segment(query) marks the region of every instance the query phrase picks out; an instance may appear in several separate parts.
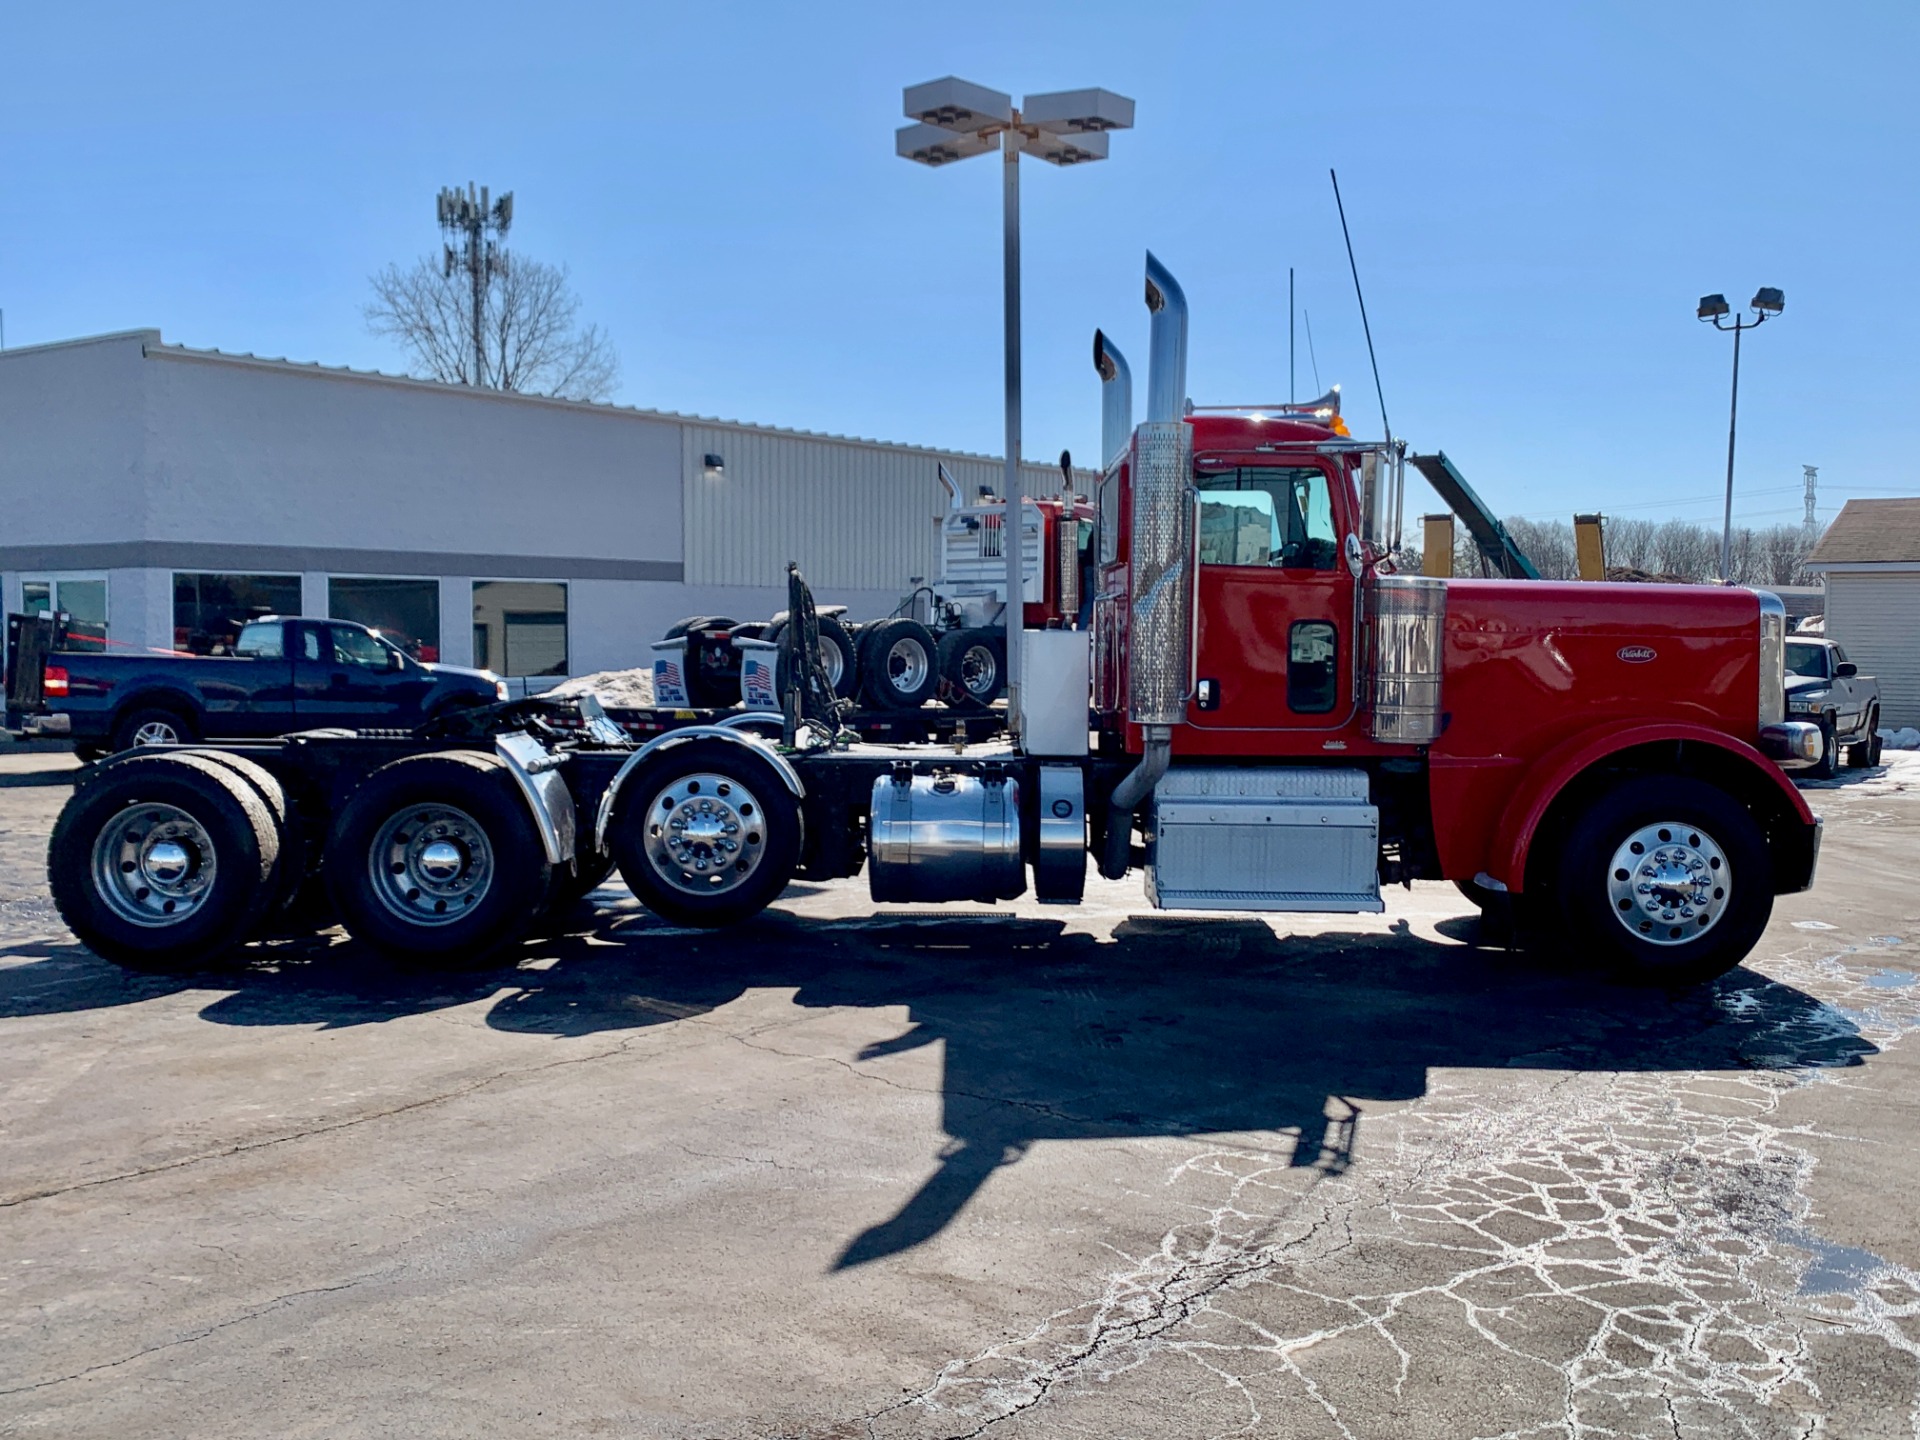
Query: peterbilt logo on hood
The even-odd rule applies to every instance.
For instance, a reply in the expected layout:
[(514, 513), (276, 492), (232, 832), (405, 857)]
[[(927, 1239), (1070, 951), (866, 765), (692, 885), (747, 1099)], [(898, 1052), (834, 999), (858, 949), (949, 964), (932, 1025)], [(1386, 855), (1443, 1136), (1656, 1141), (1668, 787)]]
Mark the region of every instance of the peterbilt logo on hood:
[(1657, 656), (1657, 652), (1653, 647), (1645, 645), (1631, 645), (1620, 648), (1616, 653), (1619, 660), (1629, 663), (1644, 663), (1654, 660)]

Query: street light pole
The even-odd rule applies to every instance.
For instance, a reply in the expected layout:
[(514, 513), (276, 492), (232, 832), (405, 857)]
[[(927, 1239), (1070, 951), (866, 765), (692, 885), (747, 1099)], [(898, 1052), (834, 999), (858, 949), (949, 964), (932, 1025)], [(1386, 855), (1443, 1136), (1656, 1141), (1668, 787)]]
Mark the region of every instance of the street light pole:
[(1007, 593), (1006, 642), (1009, 730), (1017, 734), (1022, 671), (1021, 659), (1024, 618), (1024, 575), (1023, 482), (1020, 464), (1022, 437), (1021, 311), (1019, 200), (1019, 159), (1022, 137), (1018, 128), (1019, 112), (1014, 110), (1013, 123), (1002, 133), (1004, 396), (1005, 414), (1004, 517), (1002, 535)]
[(1723, 585), (1731, 583), (1731, 521), (1737, 427), (1737, 408), (1741, 338), (1744, 328), (1755, 328), (1784, 310), (1784, 294), (1779, 288), (1762, 288), (1757, 291), (1749, 305), (1754, 317), (1733, 316), (1731, 324), (1724, 323), (1732, 311), (1722, 294), (1701, 297), (1696, 312), (1697, 320), (1712, 323), (1717, 330), (1733, 332), (1734, 340), (1727, 468), (1720, 567), (1720, 580)]
[(1024, 618), (1024, 502), (1021, 472), (1021, 385), (1019, 163), (1022, 151), (1061, 167), (1107, 158), (1107, 131), (1132, 128), (1134, 101), (1100, 89), (1028, 95), (1016, 110), (1009, 95), (951, 77), (907, 88), (902, 96), (905, 117), (919, 122), (896, 133), (896, 154), (931, 167), (998, 150), (1002, 157), (1005, 410), (1004, 509), (1001, 541), (1005, 560), (1008, 729), (1017, 736), (1020, 724), (1021, 640)]

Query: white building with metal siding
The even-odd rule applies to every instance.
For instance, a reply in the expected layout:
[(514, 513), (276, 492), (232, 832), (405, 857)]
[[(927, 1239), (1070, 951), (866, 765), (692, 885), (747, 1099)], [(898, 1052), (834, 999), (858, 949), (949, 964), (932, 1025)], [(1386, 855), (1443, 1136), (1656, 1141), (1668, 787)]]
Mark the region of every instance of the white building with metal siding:
[[(785, 562), (798, 560), (822, 602), (846, 603), (859, 618), (889, 612), (915, 579), (933, 573), (942, 461), (968, 496), (997, 484), (1002, 467), (990, 457), (498, 392), (167, 345), (154, 330), (0, 352), (0, 495), (7, 497), (0, 539), (0, 601), (9, 611), (58, 604), (108, 648), (204, 648), (233, 612), (271, 607), (385, 623), (446, 662), (487, 664), (506, 673), (576, 673), (641, 664), (670, 622), (693, 613), (755, 618), (785, 607)], [(1058, 490), (1056, 470), (1027, 465), (1029, 491)]]
[(1825, 636), (1839, 643), (1864, 674), (1875, 677), (1881, 698), (1883, 727), (1920, 726), (1920, 498), (1880, 500), (1849, 500), (1808, 558), (1808, 571), (1822, 576), (1826, 587)]

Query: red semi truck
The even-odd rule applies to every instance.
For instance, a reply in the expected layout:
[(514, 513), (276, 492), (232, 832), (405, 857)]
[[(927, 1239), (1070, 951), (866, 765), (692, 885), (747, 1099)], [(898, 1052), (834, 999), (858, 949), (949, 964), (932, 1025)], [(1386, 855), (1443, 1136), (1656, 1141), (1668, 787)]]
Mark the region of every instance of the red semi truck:
[(53, 894), (70, 926), (98, 952), (134, 966), (204, 963), (257, 935), (316, 873), (353, 935), (404, 960), (477, 960), (519, 940), (542, 911), (587, 891), (615, 865), (640, 901), (681, 925), (720, 926), (755, 915), (795, 879), (867, 875), (876, 902), (915, 902), (1081, 899), (1091, 856), (1111, 879), (1138, 867), (1156, 907), (1262, 912), (1379, 912), (1384, 884), (1453, 880), (1483, 905), (1516, 911), (1518, 935), (1566, 963), (1668, 983), (1692, 982), (1735, 966), (1757, 943), (1776, 896), (1812, 884), (1820, 827), (1783, 770), (1819, 761), (1820, 727), (1785, 717), (1784, 608), (1751, 589), (1435, 580), (1394, 573), (1404, 453), (1398, 442), (1353, 440), (1327, 406), (1197, 411), (1185, 399), (1186, 304), (1172, 276), (1148, 255), (1147, 294), (1153, 328), (1147, 421), (1132, 428), (1124, 365), (1095, 337), (1108, 399), (1091, 628), (1030, 631), (1013, 736), (981, 744), (874, 744), (840, 731), (810, 603), (798, 581), (784, 646), (787, 714), (776, 738), (763, 715), (673, 730), (639, 745), (584, 699), (572, 730), (553, 725), (560, 702), (534, 699), (472, 712), (411, 734), (335, 732), (110, 760), (81, 783), (59, 820), (48, 855)]

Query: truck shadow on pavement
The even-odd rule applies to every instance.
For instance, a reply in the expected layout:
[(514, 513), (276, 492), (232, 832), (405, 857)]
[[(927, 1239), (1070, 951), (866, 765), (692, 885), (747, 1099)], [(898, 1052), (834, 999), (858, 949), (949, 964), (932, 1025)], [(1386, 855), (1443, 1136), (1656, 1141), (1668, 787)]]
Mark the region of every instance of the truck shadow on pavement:
[[(841, 1269), (913, 1248), (949, 1224), (993, 1174), (1039, 1141), (1236, 1133), (1301, 1167), (1336, 1173), (1356, 1163), (1356, 1142), (1369, 1106), (1423, 1097), (1432, 1068), (1504, 1068), (1604, 1072), (1780, 1069), (1856, 1065), (1877, 1051), (1838, 1010), (1743, 967), (1702, 988), (1672, 996), (1553, 975), (1523, 957), (1396, 932), (1284, 936), (1259, 919), (1134, 916), (1100, 937), (1042, 918), (885, 915), (824, 921), (773, 911), (728, 932), (672, 931), (641, 911), (601, 912), (592, 930), (531, 946), (526, 963), (477, 975), (398, 976), (349, 943), (267, 949), (262, 963), (222, 977), (127, 977), (74, 946), (39, 949), (58, 975), (31, 964), (0, 971), (0, 1016), (113, 1006), (201, 985), (225, 991), (200, 1013), (220, 1024), (354, 1026), (481, 1001), (496, 1030), (573, 1037), (700, 1021), (754, 991), (789, 991), (799, 1009), (906, 1007), (905, 1028), (852, 1054), (831, 1054), (755, 1017), (753, 1044), (890, 1083), (906, 1083), (887, 1058), (940, 1043), (943, 1140), (934, 1172), (897, 1213), (857, 1234), (838, 1256)], [(1442, 933), (1471, 934), (1465, 921), (1445, 923)]]

